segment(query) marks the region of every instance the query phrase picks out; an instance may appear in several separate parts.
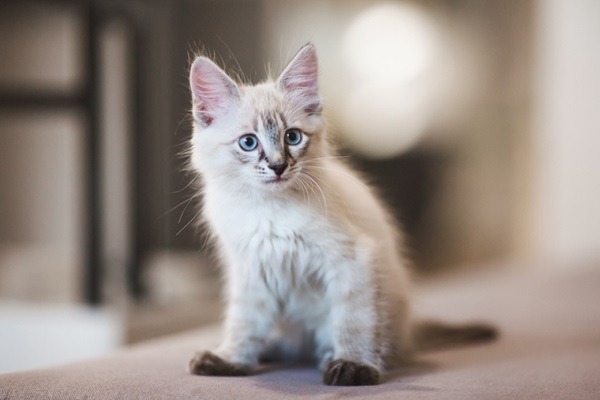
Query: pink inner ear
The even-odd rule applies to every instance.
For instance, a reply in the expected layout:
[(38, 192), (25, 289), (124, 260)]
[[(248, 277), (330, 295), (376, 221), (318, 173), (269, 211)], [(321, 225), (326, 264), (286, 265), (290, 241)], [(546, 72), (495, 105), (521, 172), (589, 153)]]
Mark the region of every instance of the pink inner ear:
[(290, 97), (293, 102), (304, 111), (310, 114), (318, 113), (321, 109), (320, 98), (318, 91), (318, 62), (315, 50), (311, 44), (303, 47), (281, 75), (279, 82), (282, 88)]
[(215, 118), (229, 110), (234, 104), (235, 100), (239, 98), (239, 93), (235, 84), (222, 70), (209, 60), (203, 57), (199, 57), (192, 66), (190, 76), (190, 80), (193, 102), (193, 111), (196, 118), (206, 126), (211, 124)]

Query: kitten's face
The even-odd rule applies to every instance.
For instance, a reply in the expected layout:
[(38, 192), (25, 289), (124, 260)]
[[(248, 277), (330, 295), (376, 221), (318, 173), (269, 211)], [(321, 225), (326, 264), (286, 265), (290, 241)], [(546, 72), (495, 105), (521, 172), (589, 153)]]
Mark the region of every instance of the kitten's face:
[(324, 151), (323, 125), (319, 95), (317, 89), (317, 63), (315, 49), (309, 44), (301, 50), (277, 81), (254, 86), (238, 87), (227, 75), (208, 59), (200, 57), (194, 62), (190, 76), (194, 106), (193, 112), (195, 123), (193, 142), (193, 165), (209, 179), (244, 190), (281, 191), (302, 185), (308, 178), (312, 160), (321, 157)]

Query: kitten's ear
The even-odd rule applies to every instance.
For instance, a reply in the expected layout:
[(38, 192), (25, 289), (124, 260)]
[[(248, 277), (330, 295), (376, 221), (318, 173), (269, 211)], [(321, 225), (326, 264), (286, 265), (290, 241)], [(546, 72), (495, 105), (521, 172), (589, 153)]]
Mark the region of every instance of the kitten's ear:
[(281, 90), (285, 92), (294, 103), (303, 110), (310, 115), (321, 113), (321, 102), (318, 90), (318, 61), (315, 47), (310, 43), (302, 47), (280, 76), (277, 83)]
[(190, 72), (190, 86), (192, 94), (193, 108), (193, 116), (195, 120), (205, 127), (212, 124), (214, 120), (227, 113), (232, 107), (236, 107), (239, 103), (240, 97), (240, 93), (238, 88), (234, 81), (221, 69), (213, 62), (207, 58), (200, 56), (193, 62)]

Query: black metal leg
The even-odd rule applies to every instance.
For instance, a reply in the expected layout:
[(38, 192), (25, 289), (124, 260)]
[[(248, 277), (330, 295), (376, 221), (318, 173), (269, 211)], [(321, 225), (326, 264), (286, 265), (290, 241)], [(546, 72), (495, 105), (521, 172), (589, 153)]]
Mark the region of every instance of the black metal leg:
[(99, 122), (99, 77), (98, 54), (98, 15), (92, 2), (88, 2), (85, 8), (86, 32), (85, 56), (86, 60), (85, 65), (87, 72), (87, 80), (85, 90), (85, 106), (87, 113), (87, 136), (85, 157), (87, 174), (85, 182), (87, 207), (85, 216), (86, 224), (84, 278), (84, 293), (86, 302), (91, 305), (99, 305), (102, 301), (102, 246), (101, 223), (102, 219), (101, 192), (102, 179), (101, 181)]

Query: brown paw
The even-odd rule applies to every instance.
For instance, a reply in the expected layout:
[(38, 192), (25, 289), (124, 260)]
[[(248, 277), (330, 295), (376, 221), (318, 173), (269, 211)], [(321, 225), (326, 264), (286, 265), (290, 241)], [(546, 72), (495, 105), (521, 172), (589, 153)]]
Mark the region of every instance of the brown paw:
[(241, 376), (248, 375), (249, 369), (242, 365), (231, 363), (208, 351), (196, 353), (189, 363), (189, 373), (196, 375), (229, 376)]
[(325, 385), (346, 386), (352, 386), (375, 385), (379, 382), (379, 371), (373, 367), (341, 359), (330, 361), (324, 370), (323, 381)]

